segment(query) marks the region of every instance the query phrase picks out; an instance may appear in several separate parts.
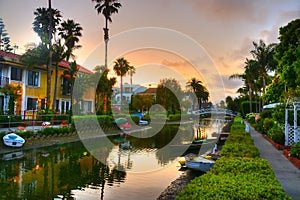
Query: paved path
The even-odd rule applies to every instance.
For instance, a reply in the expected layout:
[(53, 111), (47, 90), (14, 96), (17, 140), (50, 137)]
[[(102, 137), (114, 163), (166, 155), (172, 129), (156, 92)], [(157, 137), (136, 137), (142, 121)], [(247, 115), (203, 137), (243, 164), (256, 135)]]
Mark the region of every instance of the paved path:
[(296, 167), (283, 155), (282, 151), (278, 150), (264, 138), (261, 134), (256, 131), (255, 131), (253, 127), (250, 127), (250, 131), (252, 138), (253, 136), (255, 146), (259, 149), (262, 158), (266, 159), (270, 163), (277, 178), (279, 182), (287, 194), (291, 196), (293, 200), (300, 200), (300, 170)]

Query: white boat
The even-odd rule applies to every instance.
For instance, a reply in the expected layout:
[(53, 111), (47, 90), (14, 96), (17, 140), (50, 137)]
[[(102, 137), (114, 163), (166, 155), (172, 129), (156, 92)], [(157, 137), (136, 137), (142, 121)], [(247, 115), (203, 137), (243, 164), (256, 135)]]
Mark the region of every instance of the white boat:
[(214, 166), (215, 162), (215, 161), (211, 159), (207, 156), (200, 156), (193, 154), (187, 154), (185, 157), (185, 163), (186, 167), (190, 168), (191, 169), (200, 171), (205, 172), (212, 168)]
[(14, 133), (8, 133), (10, 134), (6, 134), (3, 138), (3, 141), (6, 146), (15, 147), (22, 147), (24, 145), (25, 141), (25, 139), (24, 139), (18, 135)]

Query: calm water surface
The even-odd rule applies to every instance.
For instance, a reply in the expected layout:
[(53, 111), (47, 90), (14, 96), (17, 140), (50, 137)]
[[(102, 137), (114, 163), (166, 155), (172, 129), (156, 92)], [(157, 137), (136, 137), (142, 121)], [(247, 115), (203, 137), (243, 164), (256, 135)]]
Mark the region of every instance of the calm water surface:
[[(193, 124), (178, 125), (174, 124), (172, 125), (165, 125), (163, 129), (157, 134), (149, 138), (142, 138), (134, 136), (125, 137), (123, 136), (110, 136), (109, 139), (113, 144), (112, 148), (107, 153), (105, 159), (108, 165), (105, 165), (93, 156), (89, 152), (81, 142), (70, 143), (46, 148), (34, 149), (26, 151), (21, 151), (3, 155), (0, 154), (0, 199), (14, 200), (23, 199), (43, 200), (58, 199), (62, 197), (73, 197), (77, 200), (84, 200), (103, 199), (107, 200), (122, 199), (156, 199), (159, 195), (169, 184), (183, 173), (177, 159), (188, 151), (184, 151), (188, 148), (196, 133)], [(218, 130), (218, 124), (214, 121), (207, 120), (201, 124), (201, 136), (199, 131), (197, 137), (205, 137), (210, 141), (215, 139), (211, 134)], [(140, 133), (145, 134), (145, 131)]]

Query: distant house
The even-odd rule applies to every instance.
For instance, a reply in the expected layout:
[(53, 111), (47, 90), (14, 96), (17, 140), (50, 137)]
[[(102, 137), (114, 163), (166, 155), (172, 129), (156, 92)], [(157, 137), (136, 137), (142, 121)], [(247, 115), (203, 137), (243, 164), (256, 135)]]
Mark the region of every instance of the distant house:
[[(4, 52), (0, 50), (0, 89), (7, 85), (19, 86), (18, 96), (15, 103), (15, 114), (20, 115), (25, 111), (27, 112), (45, 109), (47, 102), (46, 96), (47, 84), (47, 71), (46, 66), (40, 66), (29, 68), (20, 61), (21, 56), (13, 53)], [(58, 83), (56, 105), (56, 109), (61, 113), (66, 113), (71, 108), (71, 90), (69, 78), (71, 77), (64, 76), (64, 70), (70, 67), (70, 63), (66, 61), (59, 62), (58, 77)], [(80, 103), (81, 109), (85, 112), (93, 112), (94, 104), (94, 99), (91, 92), (85, 92)], [(8, 109), (9, 95), (0, 94), (0, 110), (4, 113), (6, 113)], [(78, 70), (79, 68), (78, 74), (90, 74), (93, 72), (77, 64)], [(56, 78), (55, 70), (53, 70), (51, 80), (51, 99), (52, 97), (55, 85), (55, 76)], [(52, 107), (52, 98), (49, 106)]]
[[(142, 92), (144, 92), (147, 88), (143, 86), (137, 84), (133, 84), (131, 85), (127, 83), (125, 83), (122, 88), (123, 88), (123, 92), (122, 94), (123, 98), (122, 98), (124, 102), (130, 103), (132, 95)], [(114, 90), (113, 91), (114, 99), (113, 104), (120, 104), (121, 102), (121, 92), (120, 88), (116, 87), (112, 89)]]
[(152, 96), (154, 101), (156, 101), (156, 96), (157, 88), (147, 88), (146, 90), (138, 93), (134, 93), (137, 95), (151, 95)]

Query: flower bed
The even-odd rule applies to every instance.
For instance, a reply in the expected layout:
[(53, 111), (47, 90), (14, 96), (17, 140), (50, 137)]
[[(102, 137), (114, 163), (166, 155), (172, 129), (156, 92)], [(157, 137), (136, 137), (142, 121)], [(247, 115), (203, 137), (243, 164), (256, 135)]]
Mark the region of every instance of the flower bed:
[(290, 151), (288, 149), (284, 149), (283, 152), (284, 156), (291, 162), (299, 169), (300, 169), (300, 159), (299, 159), (295, 157), (291, 157), (290, 155)]
[(278, 150), (283, 150), (287, 148), (289, 147), (283, 146), (285, 145), (278, 144), (271, 139), (271, 138), (264, 134), (261, 135), (267, 140)]

